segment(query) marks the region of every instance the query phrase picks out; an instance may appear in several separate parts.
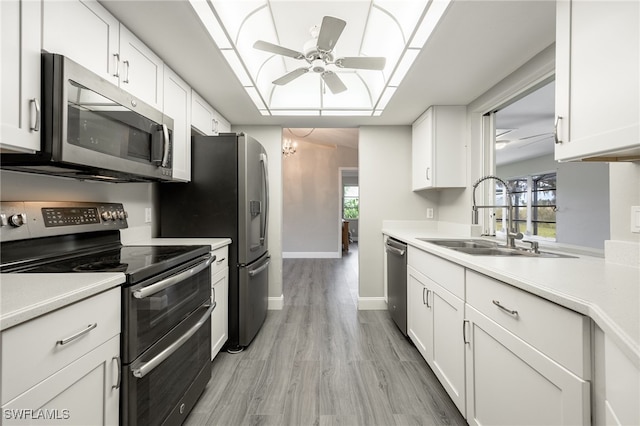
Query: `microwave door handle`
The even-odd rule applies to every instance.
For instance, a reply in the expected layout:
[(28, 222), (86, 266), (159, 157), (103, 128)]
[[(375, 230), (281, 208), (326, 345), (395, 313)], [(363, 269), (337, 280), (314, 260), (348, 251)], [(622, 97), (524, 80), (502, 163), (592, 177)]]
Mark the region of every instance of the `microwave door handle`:
[(169, 135), (168, 127), (164, 124), (162, 124), (163, 140), (164, 145), (162, 162), (161, 161), (161, 166), (166, 168), (169, 167), (169, 161), (171, 145)]
[(209, 307), (205, 313), (198, 322), (179, 338), (169, 346), (149, 361), (142, 363), (139, 367), (131, 368), (133, 376), (139, 378), (143, 378), (152, 371), (166, 359), (172, 355), (176, 351), (194, 335), (204, 324), (208, 320), (216, 306), (214, 301)]
[(132, 296), (138, 299), (142, 299), (148, 297), (185, 279), (202, 271), (211, 265), (216, 259), (216, 255), (210, 257), (203, 262), (185, 271), (153, 284), (134, 291)]

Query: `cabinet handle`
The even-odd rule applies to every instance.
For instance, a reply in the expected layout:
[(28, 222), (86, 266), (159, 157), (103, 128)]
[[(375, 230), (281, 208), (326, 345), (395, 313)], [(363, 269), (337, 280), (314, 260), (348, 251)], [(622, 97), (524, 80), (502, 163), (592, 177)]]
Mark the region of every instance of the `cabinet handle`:
[(422, 297), (423, 301), (423, 304), (426, 305), (427, 303), (425, 299), (425, 294), (427, 289), (424, 287), (423, 286), (423, 290), (422, 294), (423, 293)]
[(119, 66), (120, 62), (120, 55), (117, 53), (113, 54), (113, 55), (115, 59), (115, 72), (113, 75), (114, 77), (119, 78), (120, 76)]
[(426, 305), (428, 308), (432, 308), (431, 307), (429, 304), (429, 296), (431, 292), (431, 290), (427, 289), (426, 296)]
[(218, 132), (218, 128), (219, 122), (216, 118), (212, 119), (212, 132), (215, 134), (219, 133)]
[(35, 120), (34, 125), (30, 127), (30, 131), (38, 132), (40, 129), (41, 114), (39, 102), (37, 98), (35, 98), (30, 100), (30, 103), (34, 108), (31, 110), (35, 112), (31, 115), (31, 117), (35, 116)]
[(112, 358), (112, 361), (116, 360), (117, 370), (117, 383), (111, 387), (113, 388), (111, 389), (119, 389), (121, 385), (121, 361), (119, 356), (117, 356)]
[(519, 313), (515, 310), (511, 310), (501, 305), (499, 301), (495, 300), (493, 300), (492, 303), (505, 312), (515, 317), (518, 317)]
[(58, 340), (56, 343), (59, 345), (65, 345), (81, 337), (97, 327), (97, 323), (93, 323), (93, 324), (88, 325), (88, 327), (75, 334), (64, 339)]
[(428, 167), (426, 170), (426, 178), (427, 180), (431, 180), (430, 171), (431, 171), (431, 167)]
[(217, 259), (216, 264), (221, 264), (219, 263), (225, 262), (223, 261), (227, 258), (222, 258), (218, 260)]
[(558, 131), (558, 127), (560, 120), (562, 120), (563, 117), (559, 116), (557, 116), (556, 121), (554, 127), (554, 138), (555, 144), (561, 144), (563, 141), (559, 139)]
[(216, 294), (215, 287), (212, 287), (212, 303), (215, 304), (216, 304)]
[(471, 343), (467, 341), (466, 336), (466, 331), (467, 327), (466, 327), (469, 322), (469, 320), (463, 320), (463, 342), (465, 345)]
[(126, 67), (125, 68), (125, 76), (123, 80), (123, 83), (130, 83), (129, 76), (129, 70), (130, 64), (128, 60), (124, 60), (123, 63)]

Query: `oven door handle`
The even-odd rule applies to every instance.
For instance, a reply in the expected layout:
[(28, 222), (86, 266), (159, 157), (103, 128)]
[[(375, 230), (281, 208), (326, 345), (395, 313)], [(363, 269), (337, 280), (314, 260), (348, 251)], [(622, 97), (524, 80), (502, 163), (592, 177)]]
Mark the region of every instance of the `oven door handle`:
[(216, 302), (213, 302), (198, 322), (179, 338), (174, 342), (149, 361), (143, 363), (137, 368), (131, 368), (132, 374), (137, 378), (143, 378), (174, 353), (196, 333), (204, 325), (211, 315), (216, 306)]
[(138, 299), (142, 299), (150, 296), (162, 290), (188, 278), (193, 275), (198, 273), (209, 267), (216, 259), (215, 255), (207, 258), (204, 262), (193, 267), (186, 271), (177, 274), (154, 284), (134, 291), (133, 296)]

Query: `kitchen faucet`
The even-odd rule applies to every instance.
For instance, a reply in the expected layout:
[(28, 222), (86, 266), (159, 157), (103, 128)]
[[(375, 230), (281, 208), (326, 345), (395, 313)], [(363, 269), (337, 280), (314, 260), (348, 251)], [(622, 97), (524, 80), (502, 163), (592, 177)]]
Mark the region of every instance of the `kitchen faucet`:
[(482, 205), (478, 206), (476, 203), (475, 192), (478, 185), (485, 180), (492, 179), (501, 183), (504, 188), (508, 206), (507, 211), (507, 229), (506, 231), (507, 247), (512, 248), (516, 248), (515, 239), (523, 239), (523, 234), (513, 228), (511, 195), (505, 181), (494, 175), (486, 175), (477, 180), (473, 185), (473, 196), (472, 219), (472, 224), (477, 225), (478, 223), (478, 208), (502, 208), (505, 206), (487, 205)]

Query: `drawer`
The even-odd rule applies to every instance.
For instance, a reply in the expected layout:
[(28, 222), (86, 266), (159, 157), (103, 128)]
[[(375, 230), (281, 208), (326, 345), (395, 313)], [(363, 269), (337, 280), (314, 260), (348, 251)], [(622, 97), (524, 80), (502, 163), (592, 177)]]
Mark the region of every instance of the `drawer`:
[(408, 264), (459, 298), (464, 300), (464, 268), (454, 263), (410, 246), (408, 252)]
[(588, 379), (590, 375), (590, 325), (589, 318), (533, 294), (467, 269), (466, 276), (466, 287), (467, 303), (547, 356), (565, 367), (583, 379)]
[(228, 265), (228, 246), (225, 246), (212, 251), (211, 252), (212, 255), (216, 256), (216, 260), (212, 263), (211, 267), (211, 271), (212, 277), (219, 272), (224, 270)]
[[(117, 287), (3, 331), (2, 336), (2, 404), (4, 404), (71, 363), (113, 337), (120, 335), (120, 324), (121, 288)], [(59, 342), (87, 329), (93, 324), (97, 324), (94, 328), (76, 339), (64, 344)]]

